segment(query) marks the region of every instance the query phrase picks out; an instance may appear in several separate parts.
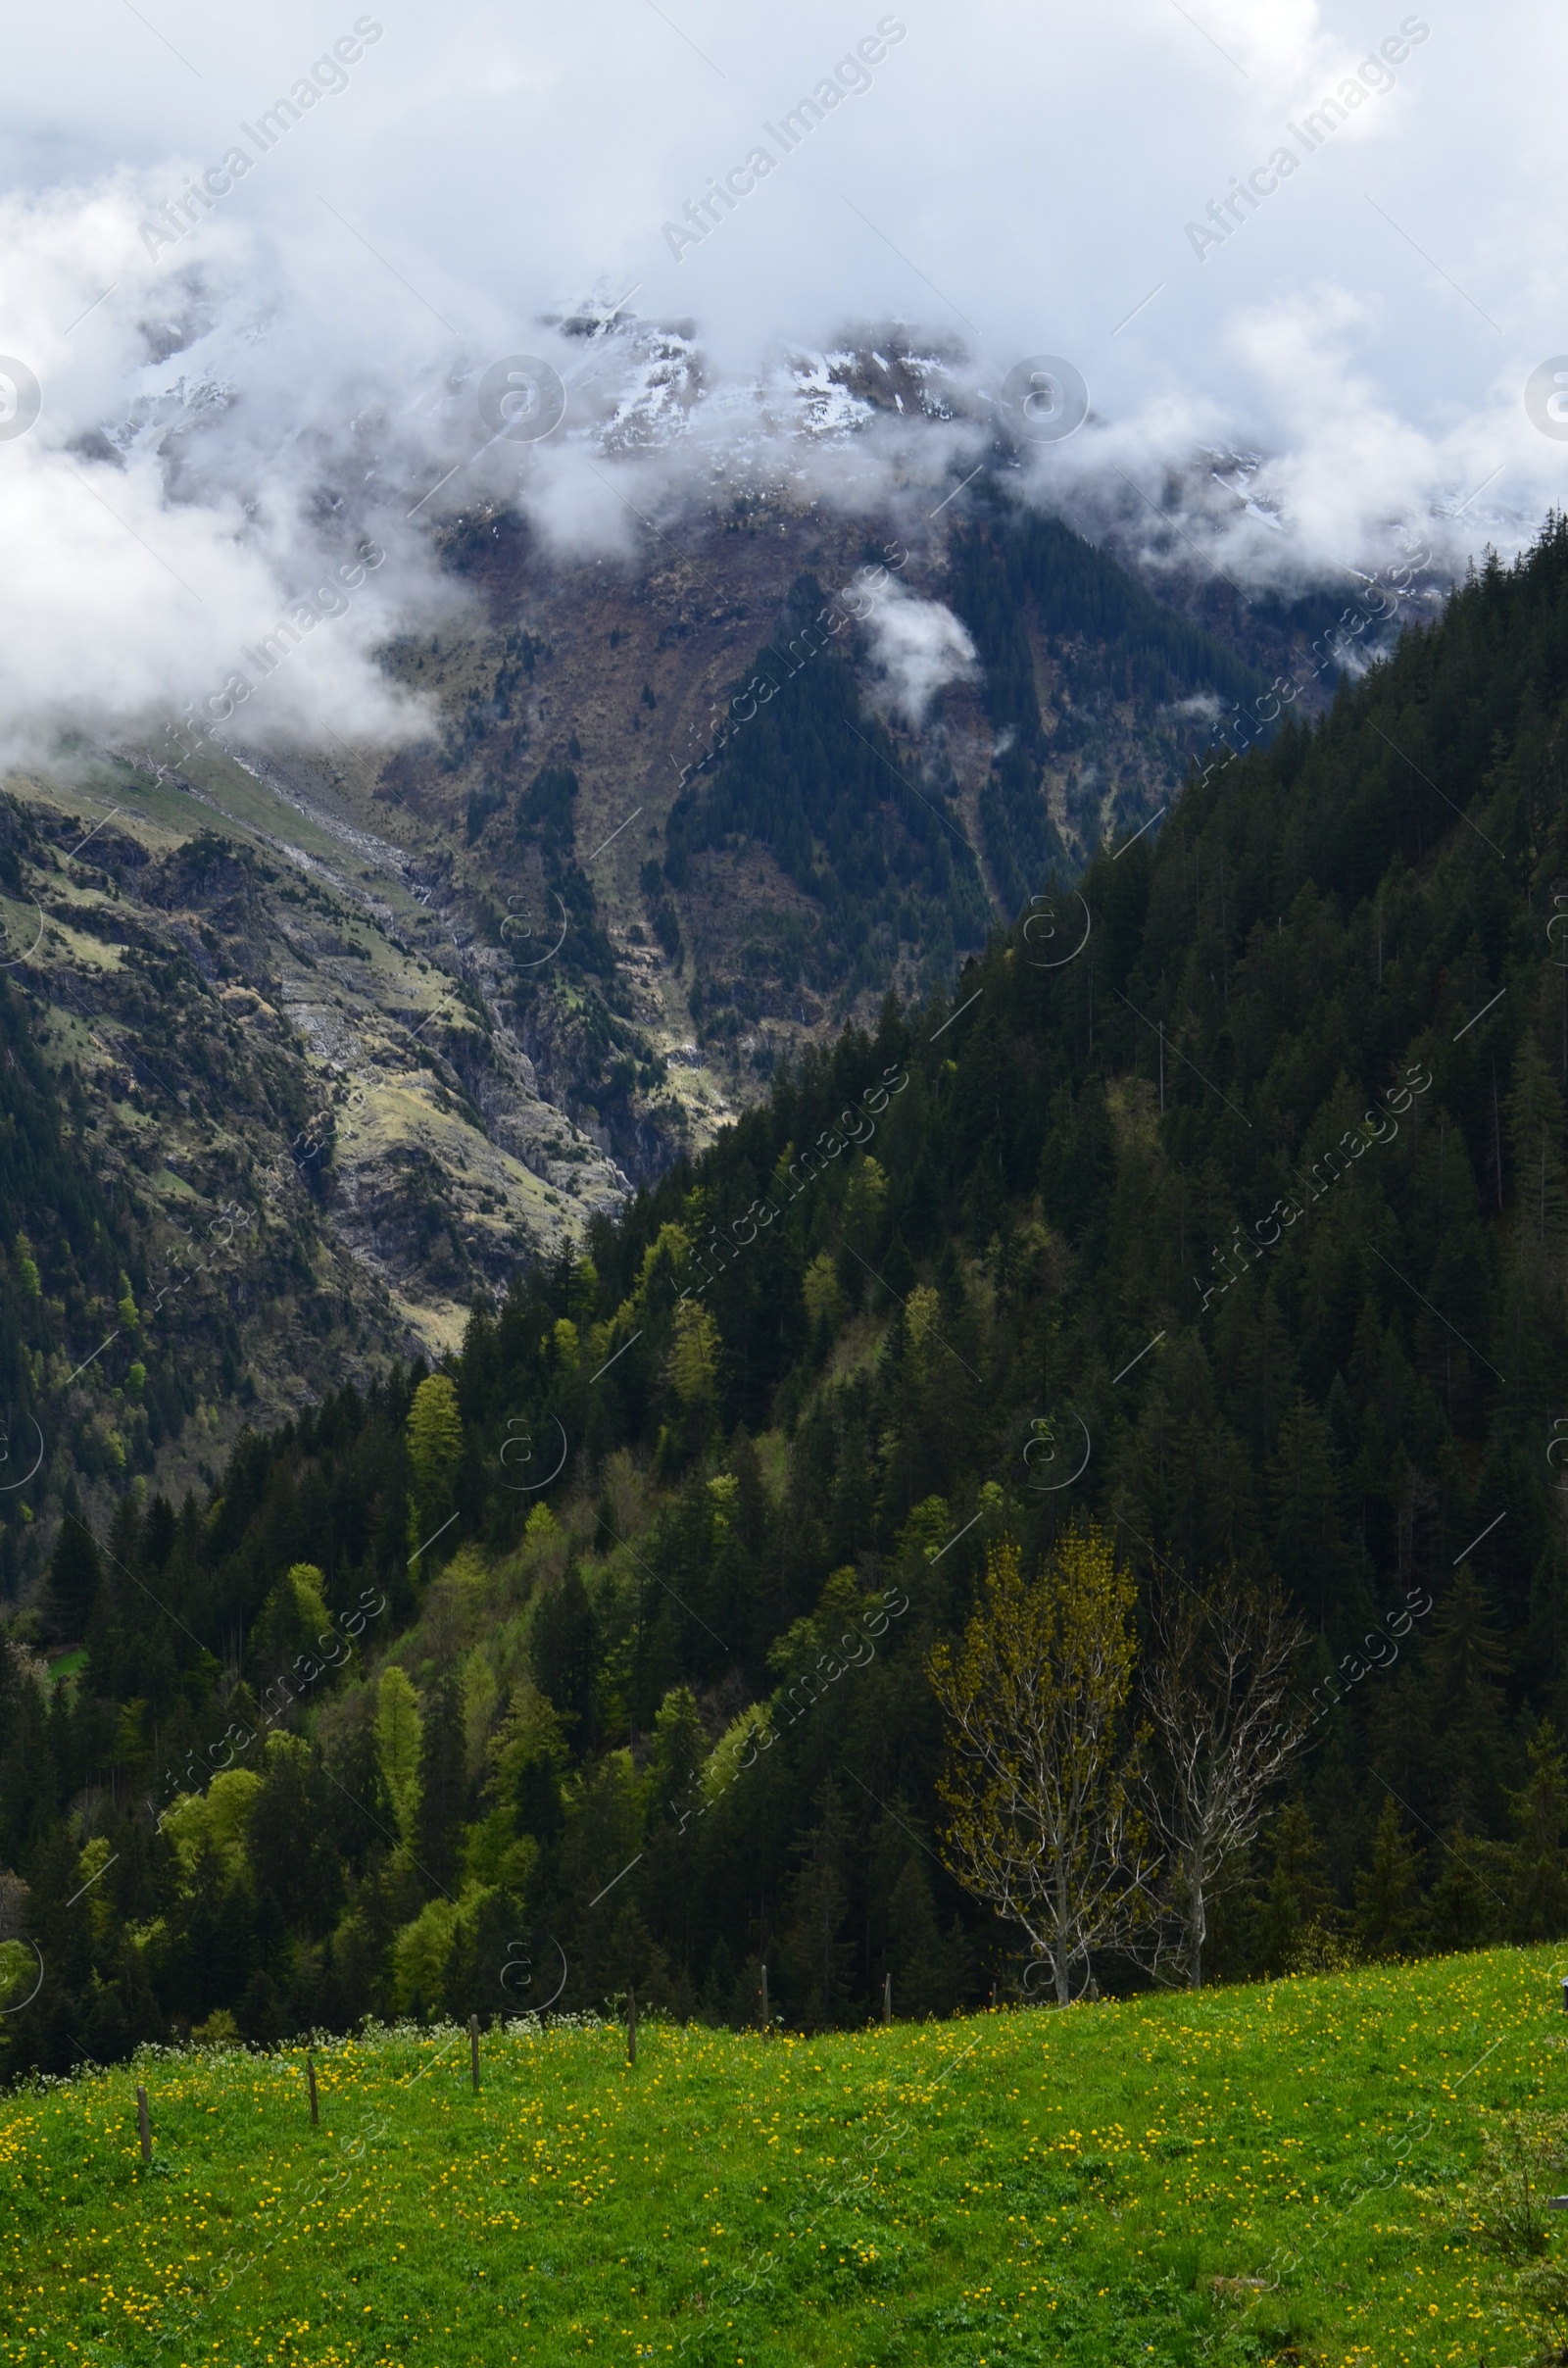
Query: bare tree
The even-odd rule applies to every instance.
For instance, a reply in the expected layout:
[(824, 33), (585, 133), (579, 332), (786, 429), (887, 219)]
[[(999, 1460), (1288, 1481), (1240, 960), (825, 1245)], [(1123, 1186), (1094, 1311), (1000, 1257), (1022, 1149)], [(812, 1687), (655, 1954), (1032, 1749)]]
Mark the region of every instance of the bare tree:
[(1311, 1722), (1308, 1712), (1288, 1707), (1292, 1670), (1305, 1636), (1272, 1582), (1250, 1587), (1232, 1569), (1206, 1587), (1169, 1584), (1153, 1610), (1154, 1662), (1144, 1687), (1144, 1704), (1157, 1751), (1144, 1785), (1150, 1820), (1166, 1849), (1165, 1915), (1151, 1968), (1160, 1974), (1162, 1959), (1173, 1954), (1187, 1987), (1200, 1988), (1209, 1902), (1238, 1878), (1242, 1853), (1256, 1836), (1271, 1789), (1304, 1740)]
[(1075, 1974), (1087, 1985), (1092, 1950), (1127, 1948), (1150, 1919), (1155, 1871), (1138, 1802), (1137, 1748), (1126, 1721), (1136, 1648), (1131, 1618), (1135, 1589), (1102, 1532), (1073, 1531), (1051, 1552), (1035, 1584), (1026, 1586), (1012, 1543), (988, 1552), (984, 1596), (957, 1647), (938, 1646), (929, 1664), (931, 1681), (948, 1720), (948, 1758), (939, 1790), (952, 1814), (946, 1830), (949, 1864), (967, 1890), (1024, 1930), (1051, 1973), (1057, 2004), (1069, 2003)]

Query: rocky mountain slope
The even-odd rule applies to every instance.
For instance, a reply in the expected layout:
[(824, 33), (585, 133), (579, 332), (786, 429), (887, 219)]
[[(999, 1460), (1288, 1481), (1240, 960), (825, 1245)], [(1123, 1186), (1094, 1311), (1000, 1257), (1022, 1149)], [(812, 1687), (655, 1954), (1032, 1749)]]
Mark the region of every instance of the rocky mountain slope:
[[(646, 511), (636, 457), (688, 423), (703, 396), (699, 365), (671, 332), (639, 331), (612, 353), (588, 433), (628, 519), (621, 557), (571, 556), (530, 534), (514, 506), (485, 498), (434, 529), (452, 598), (448, 623), (384, 651), (387, 672), (425, 703), (429, 734), (407, 745), (253, 746), (154, 725), (6, 783), (5, 973), (58, 1101), (63, 1145), (92, 1178), (139, 1320), (74, 1337), (76, 1301), (59, 1293), (58, 1380), (93, 1357), (73, 1401), (82, 1451), (59, 1449), (56, 1492), (143, 1467), (173, 1486), (203, 1470), (242, 1420), (273, 1420), (391, 1354), (452, 1350), (478, 1293), (499, 1293), (518, 1261), (550, 1255), (760, 1096), (780, 1060), (952, 977), (956, 963), (1113, 836), (1152, 822), (1227, 707), (1250, 695), (1303, 619), (1195, 621), (1062, 524), (1015, 505), (1004, 443), (951, 500), (830, 501), (804, 458), (846, 452), (878, 417), (942, 429), (969, 398), (944, 359), (897, 340), (796, 362), (767, 394), (796, 438), (803, 465), (781, 468), (777, 424), (749, 457), (742, 437), (704, 494)], [(149, 1296), (170, 1360), (163, 1415), (147, 1420), (160, 1384)], [(204, 1243), (201, 1281), (175, 1281)]]

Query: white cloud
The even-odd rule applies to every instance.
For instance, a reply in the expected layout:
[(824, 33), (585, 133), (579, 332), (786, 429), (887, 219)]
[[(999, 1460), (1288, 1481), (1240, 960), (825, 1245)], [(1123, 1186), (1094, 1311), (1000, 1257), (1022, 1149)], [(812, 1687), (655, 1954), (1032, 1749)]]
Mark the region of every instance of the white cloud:
[[(249, 645), (366, 535), (389, 553), (346, 614), (316, 628), (246, 709), (247, 728), (394, 732), (411, 726), (373, 664), (381, 634), (442, 614), (456, 596), (431, 560), (431, 522), (475, 498), (514, 500), (557, 549), (623, 556), (692, 502), (766, 481), (858, 512), (899, 504), (917, 524), (987, 451), (990, 394), (1024, 356), (1064, 354), (1090, 384), (1092, 419), (1067, 442), (1029, 449), (1022, 482), (1086, 524), (1140, 521), (1151, 557), (1221, 565), (1245, 585), (1376, 564), (1392, 521), (1445, 514), (1443, 557), (1521, 540), (1568, 488), (1568, 448), (1530, 427), (1519, 399), (1531, 370), (1568, 345), (1568, 263), (1558, 232), (1559, 121), (1568, 20), (1520, 6), (1342, 23), (1316, 0), (1209, 0), (1190, 17), (1159, 0), (1062, 15), (1006, 1), (981, 19), (923, 2), (896, 18), (805, 0), (781, 18), (691, 0), (665, 13), (603, 0), (525, 20), (496, 0), (354, 19), (353, 0), (286, 0), (243, 22), (177, 0), (145, 14), (63, 0), (10, 27), (7, 123), (0, 130), (0, 345), (43, 384), (38, 424), (0, 446), (0, 523), (11, 596), (0, 657), (3, 751), (35, 750), (68, 718), (95, 729), (211, 696)], [(590, 356), (561, 311), (635, 288), (634, 311), (680, 333), (574, 381), (567, 425), (549, 444), (487, 443), (473, 390), (497, 358), (532, 352), (571, 378)], [(902, 321), (954, 357), (952, 422), (869, 410), (831, 365), (850, 327)], [(1399, 28), (1429, 23), (1385, 88), (1367, 97), (1199, 262), (1187, 232)], [(180, 241), (150, 254), (141, 228), (323, 61), (330, 81)], [(776, 164), (677, 261), (662, 229), (768, 138)], [(776, 127), (810, 93), (822, 117), (786, 151)], [(865, 88), (852, 59), (862, 37), (884, 48)], [(340, 37), (362, 53), (339, 78), (329, 61)]]
[(891, 576), (877, 593), (865, 625), (874, 663), (881, 676), (881, 693), (890, 709), (911, 724), (920, 723), (935, 693), (949, 682), (972, 675), (977, 665), (973, 640), (959, 619), (942, 603), (920, 598)]

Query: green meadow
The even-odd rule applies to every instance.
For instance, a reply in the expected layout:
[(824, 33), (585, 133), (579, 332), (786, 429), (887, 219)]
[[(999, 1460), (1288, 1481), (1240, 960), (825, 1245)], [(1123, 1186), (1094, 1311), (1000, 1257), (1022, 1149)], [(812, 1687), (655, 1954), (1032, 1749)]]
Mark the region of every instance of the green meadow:
[[(0, 2097), (0, 2368), (78, 2361), (351, 2368), (656, 2359), (701, 2368), (808, 2362), (1002, 2368), (1007, 2363), (1527, 2362), (1543, 2337), (1511, 2300), (1511, 2274), (1475, 2229), (1466, 2189), (1489, 2118), (1568, 2104), (1556, 1952), (1503, 1950), (1259, 1985), (808, 2037), (641, 2023), (634, 2065), (615, 2022), (514, 2023), (482, 2035), (481, 2089), (473, 2093), (466, 2029), (376, 2029), (316, 2051), (320, 2126), (311, 2124), (304, 2049), (151, 2051), (131, 2066)], [(149, 2093), (154, 2160), (142, 2164), (134, 2091)]]

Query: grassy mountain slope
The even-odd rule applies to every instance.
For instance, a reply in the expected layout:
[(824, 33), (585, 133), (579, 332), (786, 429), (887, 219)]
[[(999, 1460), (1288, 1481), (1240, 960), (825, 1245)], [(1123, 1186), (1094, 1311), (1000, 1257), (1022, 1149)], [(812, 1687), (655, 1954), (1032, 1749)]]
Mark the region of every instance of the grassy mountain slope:
[[(318, 2052), (320, 2127), (310, 2126), (303, 2054), (196, 2052), (11, 2096), (0, 2107), (0, 2271), (15, 2301), (0, 2359), (21, 2368), (107, 2343), (131, 2368), (172, 2354), (192, 2364), (268, 2353), (331, 2368), (455, 2356), (483, 2363), (682, 2357), (697, 2363), (1006, 2362), (1202, 2359), (1441, 2363), (1525, 2357), (1538, 2331), (1459, 2184), (1476, 2168), (1482, 2131), (1512, 2111), (1563, 2108), (1550, 1954), (1536, 1949), (1220, 1993), (796, 2039), (698, 2032), (643, 2019), (634, 2066), (613, 2022), (486, 2031), (477, 2096), (462, 2030), (370, 2035)], [(150, 2092), (154, 2163), (138, 2163), (133, 2079)]]

